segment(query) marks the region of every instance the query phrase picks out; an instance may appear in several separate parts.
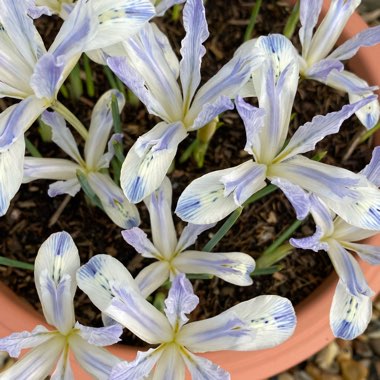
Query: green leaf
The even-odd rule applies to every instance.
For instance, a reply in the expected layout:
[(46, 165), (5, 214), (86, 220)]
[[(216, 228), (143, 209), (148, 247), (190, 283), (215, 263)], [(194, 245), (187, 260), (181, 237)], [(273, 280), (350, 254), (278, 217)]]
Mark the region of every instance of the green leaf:
[(0, 256), (0, 265), (11, 267), (19, 268), (21, 269), (34, 270), (34, 265), (32, 264), (16, 260), (5, 258), (7, 257)]

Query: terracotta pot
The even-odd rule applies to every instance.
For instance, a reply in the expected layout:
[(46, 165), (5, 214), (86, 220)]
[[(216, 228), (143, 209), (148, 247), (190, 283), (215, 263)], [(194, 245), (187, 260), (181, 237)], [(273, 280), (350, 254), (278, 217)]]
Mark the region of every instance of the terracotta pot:
[[(329, 324), (329, 312), (338, 277), (334, 273), (311, 295), (296, 307), (298, 323), (295, 333), (290, 339), (283, 344), (273, 349), (253, 352), (240, 352), (228, 351), (205, 354), (204, 356), (217, 363), (230, 372), (233, 380), (260, 380), (279, 373), (297, 364), (317, 352), (334, 339)], [(0, 336), (2, 337), (16, 331), (31, 330), (38, 324), (45, 324), (41, 315), (36, 312), (31, 306), (17, 296), (5, 285), (0, 283)], [(380, 84), (380, 71), (377, 66), (380, 61), (380, 45), (369, 48), (362, 48), (355, 57), (349, 63), (349, 68), (368, 81), (371, 85)], [(340, 43), (368, 27), (358, 14), (354, 14), (350, 19), (342, 35)], [(380, 292), (380, 269), (360, 262), (366, 278), (370, 286), (376, 293)], [(135, 348), (119, 345), (109, 348), (113, 353), (126, 360), (131, 360), (135, 358), (136, 352)], [(86, 380), (92, 378), (73, 362), (73, 367), (77, 379)], [(368, 244), (380, 245), (380, 234), (368, 240)], [(324, 2), (324, 12), (328, 6), (328, 1)], [(377, 144), (380, 144), (380, 136), (378, 136)]]

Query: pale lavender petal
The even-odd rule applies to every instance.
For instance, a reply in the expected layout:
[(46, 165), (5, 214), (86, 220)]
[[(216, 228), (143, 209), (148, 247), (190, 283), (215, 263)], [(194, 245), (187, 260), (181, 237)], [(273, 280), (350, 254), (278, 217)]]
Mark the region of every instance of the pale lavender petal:
[(326, 15), (314, 35), (311, 42), (306, 59), (311, 64), (316, 62), (326, 57), (333, 47), (338, 39), (348, 20), (354, 11), (356, 7), (360, 4), (360, 0), (337, 0), (332, 2)]
[(311, 66), (306, 70), (305, 75), (307, 78), (312, 79), (319, 81), (326, 82), (327, 78), (331, 71), (335, 70), (339, 72), (343, 70), (344, 66), (339, 60), (331, 59), (324, 59), (317, 62)]
[[(375, 99), (371, 102), (370, 102), (356, 112), (356, 115), (362, 124), (368, 129), (374, 128), (377, 124), (380, 118), (380, 105), (378, 99)], [(349, 93), (349, 98), (350, 104), (366, 98), (373, 96), (373, 92), (367, 92), (369, 93), (359, 94)]]
[(122, 231), (121, 233), (124, 239), (129, 245), (133, 246), (138, 253), (145, 257), (152, 258), (161, 259), (162, 257), (161, 253), (157, 249), (151, 242), (147, 237), (146, 233), (138, 227), (134, 227), (130, 229)]
[(191, 283), (186, 277), (184, 273), (181, 273), (173, 279), (171, 287), (169, 291), (168, 296), (165, 301), (165, 313), (174, 330), (180, 328), (190, 319), (185, 315), (191, 313), (195, 309), (199, 302), (199, 298), (194, 294), (193, 288)]
[(313, 33), (313, 30), (317, 23), (318, 19), (322, 6), (323, 0), (300, 0), (300, 17), (301, 27), (299, 31), (299, 35), (302, 46), (302, 56), (307, 56), (309, 48)]
[(45, 111), (42, 115), (42, 119), (44, 123), (51, 127), (52, 131), (52, 139), (59, 147), (79, 164), (84, 165), (84, 162), (79, 152), (78, 146), (72, 133), (70, 129), (66, 125), (65, 119), (59, 114), (55, 112)]
[(315, 224), (320, 227), (323, 234), (323, 236), (331, 236), (334, 231), (334, 219), (335, 215), (326, 205), (323, 201), (313, 194), (310, 196), (311, 208), (311, 213), (313, 217)]
[(76, 360), (80, 365), (84, 369), (98, 380), (108, 380), (113, 367), (118, 364), (121, 360), (106, 350), (88, 343), (77, 334), (71, 334), (68, 340), (69, 340), (70, 349), (73, 353)]
[(248, 301), (242, 302), (220, 314), (215, 317), (199, 321), (189, 323), (184, 325), (178, 337), (178, 342), (193, 352), (201, 352), (227, 350), (246, 351), (257, 350), (275, 347), (289, 338), (294, 331), (296, 324), (296, 318), (294, 309), (291, 303), (288, 299), (278, 296), (259, 296)]
[(102, 96), (97, 102), (92, 112), (90, 128), (89, 129), (89, 136), (85, 144), (84, 155), (86, 163), (89, 167), (94, 168), (104, 167), (104, 164), (99, 165), (99, 161), (106, 148), (109, 137), (113, 124), (113, 118), (111, 105), (113, 97), (115, 97), (118, 105), (119, 112), (121, 113), (125, 104), (125, 100), (123, 94), (116, 90), (110, 90), (105, 93)]
[(353, 173), (345, 169), (335, 167), (298, 155), (278, 164), (271, 165), (268, 175), (270, 177), (277, 177), (284, 178), (321, 198), (325, 202), (327, 206), (347, 222), (357, 227), (369, 230), (378, 230), (380, 227), (380, 191), (362, 175)]
[(53, 183), (49, 185), (48, 192), (49, 197), (53, 197), (64, 194), (67, 194), (73, 197), (80, 191), (81, 187), (81, 186), (77, 178), (73, 178), (71, 179), (62, 181), (58, 181)]
[[(183, 100), (180, 88), (177, 82), (177, 78), (173, 70), (172, 62), (168, 61), (167, 46), (163, 46), (162, 42), (161, 31), (152, 24), (147, 24), (138, 34), (128, 40), (124, 45), (128, 59), (127, 66), (121, 59), (122, 64), (121, 71), (131, 65), (138, 73), (137, 82), (141, 92), (141, 88), (144, 84), (161, 108), (155, 113), (167, 122), (174, 122), (182, 119), (183, 111)], [(115, 71), (112, 62), (112, 58), (106, 61), (119, 77), (119, 73)], [(120, 80), (129, 79), (124, 76), (120, 76)], [(166, 97), (161, 97), (163, 93)]]
[(24, 167), (23, 184), (37, 179), (67, 180), (76, 178), (76, 172), (79, 168), (78, 164), (66, 159), (52, 158), (45, 158), (31, 157), (27, 156), (29, 157), (25, 157), (24, 163)]
[(215, 252), (185, 251), (176, 256), (172, 262), (173, 265), (178, 271), (189, 274), (208, 274), (216, 276), (228, 282), (241, 286), (247, 286), (252, 284), (252, 279), (250, 275), (255, 270), (255, 262), (253, 258), (245, 253), (237, 252), (231, 252), (223, 253)]
[(0, 114), (0, 152), (1, 152), (7, 149), (25, 132), (48, 106), (44, 100), (40, 100), (33, 96), (30, 96), (18, 103), (9, 107)]
[(243, 121), (245, 128), (247, 140), (244, 150), (255, 157), (255, 160), (259, 158), (262, 147), (261, 147), (259, 135), (264, 125), (265, 110), (260, 108), (255, 107), (245, 102), (239, 95), (235, 101), (236, 107), (239, 114)]
[(35, 347), (41, 344), (54, 337), (54, 333), (51, 332), (43, 326), (39, 325), (34, 328), (32, 332), (25, 331), (13, 333), (6, 337), (0, 339), (0, 351), (6, 351), (11, 357), (16, 358), (19, 356), (22, 349), (30, 348)]
[(348, 253), (344, 247), (338, 242), (336, 240), (330, 239), (328, 243), (329, 245), (328, 253), (334, 267), (339, 277), (342, 282), (346, 287), (351, 295), (355, 296), (362, 295), (369, 297), (373, 295), (372, 291), (369, 287), (366, 281), (363, 273), (359, 265), (350, 253)]
[(264, 165), (258, 164), (252, 161), (248, 161), (234, 168), (234, 170), (222, 176), (220, 180), (224, 186), (224, 196), (227, 197), (231, 194), (233, 194), (233, 199), (238, 206), (242, 206), (247, 199), (256, 192), (266, 186), (265, 177), (266, 179), (266, 166)]
[(147, 88), (144, 77), (134, 68), (127, 57), (111, 57), (107, 59), (107, 64), (117, 76), (139, 99), (145, 106), (149, 113), (156, 115), (165, 120), (169, 120), (170, 118), (167, 113), (165, 105), (161, 104), (161, 99), (154, 94)]
[(175, 249), (175, 252), (180, 252), (184, 250), (195, 243), (198, 236), (205, 231), (215, 226), (215, 222), (211, 224), (190, 224), (186, 225), (182, 232), (177, 245)]
[(152, 372), (153, 368), (159, 359), (162, 354), (162, 350), (157, 350), (152, 348), (145, 352), (138, 351), (137, 356), (135, 360), (131, 362), (122, 362), (114, 367), (110, 376), (109, 380), (140, 380), (146, 378)]
[[(80, 55), (85, 49), (91, 39), (93, 39), (97, 32), (98, 28), (98, 20), (93, 8), (93, 3), (83, 0), (79, 0), (63, 24), (49, 49), (49, 53), (53, 54), (57, 58), (59, 62), (65, 65), (70, 62), (70, 66), (74, 66)], [(65, 76), (69, 75), (68, 71)]]
[(24, 1), (2, 0), (0, 3), (0, 22), (7, 32), (8, 35), (24, 58), (28, 63), (30, 67), (33, 67), (35, 63), (45, 50), (43, 43), (33, 23), (33, 19), (27, 15), (30, 2)]
[(341, 60), (346, 60), (352, 58), (356, 54), (360, 47), (366, 47), (375, 45), (380, 43), (380, 25), (371, 27), (364, 30), (357, 34), (352, 38), (346, 41), (331, 53), (328, 58), (331, 58)]
[(114, 289), (118, 287), (122, 288), (124, 287), (138, 289), (138, 288), (129, 272), (121, 262), (109, 255), (101, 254), (93, 257), (77, 271), (77, 280), (79, 288), (83, 290), (87, 294), (94, 305), (103, 312), (108, 307), (115, 295)]
[(191, 375), (193, 380), (231, 380), (230, 374), (218, 365), (205, 358), (198, 356), (194, 355), (189, 351), (185, 349), (185, 353), (181, 354)]
[(164, 179), (177, 151), (178, 144), (188, 135), (182, 123), (179, 122), (170, 124), (163, 122), (156, 125), (153, 129), (142, 136), (141, 135), (128, 153), (121, 170), (121, 186), (125, 195), (130, 202), (137, 203), (148, 196), (159, 187)]
[(53, 338), (39, 345), (30, 351), (6, 370), (1, 373), (2, 379), (22, 380), (39, 379), (44, 379), (51, 373), (59, 358), (64, 348), (66, 342), (66, 338), (60, 334), (58, 334)]
[(135, 282), (139, 288), (143, 297), (146, 298), (150, 295), (162, 285), (169, 279), (170, 271), (170, 264), (166, 261), (157, 261), (143, 268), (135, 278)]
[(116, 133), (111, 136), (111, 137), (108, 142), (107, 147), (108, 147), (108, 151), (102, 155), (96, 165), (99, 171), (101, 169), (109, 168), (110, 163), (113, 158), (115, 154), (115, 144), (119, 144), (121, 147), (124, 136), (122, 133)]
[(292, 246), (296, 248), (307, 249), (313, 250), (315, 252), (322, 250), (327, 252), (329, 248), (329, 244), (321, 239), (324, 237), (324, 234), (320, 226), (319, 227), (317, 224), (315, 233), (311, 236), (303, 238), (291, 238), (289, 241)]
[(50, 375), (50, 380), (72, 380), (74, 377), (70, 362), (70, 356), (68, 353), (68, 348), (67, 345), (61, 354), (55, 368), (54, 372)]
[(184, 191), (179, 198), (175, 212), (182, 220), (196, 224), (206, 224), (218, 222), (240, 206), (234, 201), (234, 192), (232, 191), (229, 195), (225, 196), (225, 187), (221, 180), (224, 175), (233, 174), (236, 168), (230, 168), (209, 173), (193, 181)]
[(175, 250), (177, 242), (176, 232), (173, 219), (171, 207), (172, 201), (172, 188), (171, 183), (168, 177), (165, 177), (160, 187), (144, 200), (149, 212), (153, 243), (159, 252), (161, 258), (165, 258), (166, 260), (170, 260), (176, 252)]
[(24, 137), (22, 136), (12, 144), (7, 150), (0, 152), (0, 216), (4, 216), (10, 206), (10, 202), (20, 188), (22, 182), (25, 150), (25, 146)]
[(218, 98), (212, 103), (206, 103), (202, 108), (199, 113), (194, 120), (192, 124), (190, 129), (193, 131), (201, 128), (210, 122), (216, 117), (220, 114), (227, 110), (232, 110), (234, 107), (233, 102), (226, 96), (223, 95)]
[(182, 353), (177, 345), (175, 343), (173, 344), (166, 345), (164, 350), (161, 356), (157, 362), (156, 367), (154, 371), (154, 380), (169, 380), (167, 379), (184, 380), (185, 378), (185, 363), (182, 357)]
[(377, 90), (379, 86), (369, 86), (367, 82), (360, 78), (356, 75), (348, 71), (344, 70), (342, 71), (331, 71), (326, 80), (326, 84), (341, 91), (346, 92), (350, 94), (356, 94), (371, 95), (373, 91)]
[(378, 246), (374, 246), (365, 244), (348, 242), (344, 241), (340, 241), (341, 245), (348, 250), (356, 252), (360, 257), (363, 260), (367, 262), (372, 265), (379, 265), (380, 263), (380, 247)]
[(111, 302), (110, 306), (103, 310), (107, 314), (111, 317), (147, 343), (154, 344), (159, 344), (163, 342), (170, 342), (173, 338), (173, 330), (166, 317), (142, 296), (140, 292), (130, 287), (113, 287), (111, 283), (111, 288), (115, 295)]
[(90, 172), (87, 176), (88, 181), (91, 188), (101, 201), (103, 209), (112, 221), (121, 228), (131, 228), (140, 225), (140, 218), (139, 213), (135, 205), (129, 202), (120, 189), (110, 177), (106, 174)]
[(121, 340), (120, 337), (123, 332), (123, 327), (117, 323), (109, 326), (103, 327), (90, 327), (81, 325), (79, 322), (76, 322), (75, 329), (79, 329), (78, 334), (86, 341), (91, 345), (100, 346), (106, 346), (110, 345), (115, 344)]
[(355, 338), (363, 333), (367, 327), (370, 321), (372, 313), (372, 303), (370, 297), (363, 295), (357, 295), (355, 296), (349, 293), (345, 285), (342, 281), (339, 281), (335, 292), (330, 312), (330, 325), (335, 337), (351, 340)]
[(323, 116), (319, 115), (314, 117), (311, 122), (308, 122), (297, 129), (284, 150), (279, 154), (278, 158), (282, 160), (303, 153), (313, 150), (318, 142), (322, 140), (325, 136), (336, 133), (338, 132), (343, 122), (361, 108), (376, 98), (374, 97), (369, 97), (352, 104), (346, 105), (339, 111), (333, 112)]
[(185, 119), (185, 124), (194, 129), (199, 128), (214, 118), (217, 114), (229, 109), (233, 109), (233, 103), (227, 100), (234, 99), (249, 80), (252, 72), (256, 70), (262, 63), (264, 59), (263, 55), (257, 48), (249, 49), (242, 48), (237, 50), (233, 58), (219, 70), (219, 72), (203, 85), (195, 95), (193, 102)]
[(271, 183), (275, 185), (281, 189), (284, 193), (287, 198), (290, 202), (295, 210), (297, 219), (301, 220), (305, 219), (309, 212), (311, 207), (309, 194), (303, 190), (300, 186), (294, 184), (282, 178), (271, 178)]
[(59, 90), (58, 82), (62, 81), (62, 76), (64, 69), (64, 63), (62, 60), (58, 60), (54, 55), (50, 53), (45, 53), (39, 60), (35, 66), (33, 74), (30, 81), (30, 85), (37, 97), (42, 99), (45, 98), (51, 101), (55, 99)]
[(95, 36), (86, 47), (86, 50), (90, 50), (104, 48), (125, 40), (129, 37), (137, 33), (143, 26), (147, 24), (150, 19), (155, 16), (155, 10), (152, 4), (149, 0), (110, 0), (106, 1), (100, 1), (94, 2), (94, 10), (97, 15), (99, 23), (98, 30)]
[(188, 0), (185, 5), (183, 11), (183, 23), (186, 34), (181, 44), (181, 48), (180, 52), (182, 57), (180, 64), (180, 77), (184, 99), (184, 104), (190, 104), (196, 90), (199, 85), (201, 79), (200, 70), (202, 58), (206, 52), (206, 50), (203, 44), (209, 36), (208, 28), (205, 13), (205, 9), (202, 0)]
[(52, 10), (47, 6), (36, 6), (31, 4), (28, 8), (28, 15), (34, 19), (37, 19), (43, 15), (51, 16), (52, 14)]
[(368, 180), (377, 186), (380, 187), (380, 147), (375, 147), (372, 153), (372, 156), (370, 162), (360, 173), (367, 177)]
[(162, 0), (155, 6), (156, 12), (156, 17), (163, 16), (166, 11), (173, 6), (177, 4), (181, 4), (185, 2), (187, 0)]

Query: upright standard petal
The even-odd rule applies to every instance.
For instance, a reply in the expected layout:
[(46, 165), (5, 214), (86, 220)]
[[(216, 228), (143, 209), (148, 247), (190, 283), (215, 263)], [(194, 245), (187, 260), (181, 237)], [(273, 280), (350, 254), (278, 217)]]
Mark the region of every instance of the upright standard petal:
[(83, 265), (77, 272), (77, 280), (79, 288), (86, 293), (97, 308), (103, 311), (108, 307), (115, 295), (115, 290), (113, 289), (120, 287), (133, 288), (138, 290), (137, 286), (134, 281), (132, 276), (122, 263), (109, 255), (101, 254), (102, 255), (97, 255), (90, 259), (87, 264)]
[(355, 338), (364, 332), (370, 321), (372, 313), (372, 303), (370, 297), (363, 295), (352, 295), (342, 281), (339, 281), (335, 292), (330, 312), (330, 325), (335, 337), (351, 340)]
[(130, 245), (134, 247), (136, 251), (144, 257), (160, 259), (163, 259), (162, 255), (147, 237), (146, 233), (141, 229), (137, 227), (132, 228), (127, 230), (122, 231), (122, 235), (125, 241)]
[(344, 68), (343, 63), (336, 59), (324, 59), (315, 63), (309, 67), (302, 70), (302, 74), (307, 78), (316, 80), (321, 82), (325, 82), (332, 71), (336, 71), (341, 72)]
[(277, 156), (276, 161), (283, 160), (294, 156), (298, 154), (304, 153), (315, 149), (316, 144), (326, 136), (338, 132), (343, 122), (361, 108), (376, 98), (375, 95), (361, 100), (353, 104), (343, 106), (343, 108), (339, 111), (333, 112), (323, 116), (319, 115), (314, 117), (311, 122), (308, 122), (298, 128), (283, 151)]
[(165, 301), (165, 313), (170, 323), (175, 331), (181, 328), (190, 319), (185, 315), (191, 313), (195, 309), (199, 302), (199, 298), (194, 294), (193, 288), (190, 281), (186, 277), (184, 273), (181, 273), (173, 279), (171, 287), (169, 291), (168, 296)]
[(75, 358), (78, 362), (80, 366), (97, 379), (102, 380), (108, 380), (113, 367), (117, 365), (121, 360), (104, 349), (88, 343), (77, 334), (70, 334), (69, 341), (70, 348), (74, 354)]
[(147, 198), (144, 201), (149, 211), (151, 230), (152, 231), (153, 243), (163, 257), (169, 259), (174, 255), (177, 242), (176, 232), (172, 215), (171, 205), (172, 203), (172, 188), (169, 178), (165, 177), (160, 187)]
[(323, 0), (300, 0), (300, 17), (301, 27), (299, 31), (299, 35), (302, 46), (302, 56), (305, 57), (308, 55), (309, 48), (313, 33), (313, 30), (317, 23), (318, 19), (322, 6)]
[(360, 3), (361, 0), (337, 0), (332, 2), (326, 15), (312, 38), (306, 59), (309, 65), (310, 65), (326, 57), (332, 49), (339, 37), (349, 18)]
[(116, 323), (108, 326), (95, 328), (82, 325), (77, 321), (74, 328), (79, 330), (78, 335), (82, 337), (85, 341), (92, 345), (99, 346), (106, 346), (114, 344), (120, 341), (120, 337), (123, 331), (123, 327)]
[(250, 275), (254, 270), (255, 266), (255, 262), (253, 258), (245, 253), (235, 252), (222, 253), (193, 251), (184, 251), (175, 257), (172, 262), (173, 266), (183, 273), (194, 274), (209, 274), (214, 275), (230, 283), (241, 286), (246, 286), (251, 285), (253, 281)]
[(6, 150), (0, 153), (0, 216), (3, 216), (9, 208), (10, 202), (17, 192), (20, 187), (22, 182), (25, 150), (25, 145), (24, 138), (22, 135), (17, 141)]
[(257, 48), (248, 49), (244, 47), (237, 50), (231, 60), (219, 70), (219, 72), (203, 85), (197, 92), (189, 110), (185, 118), (185, 125), (192, 130), (198, 129), (205, 125), (218, 115), (228, 109), (233, 109), (233, 104), (229, 99), (234, 99), (248, 82), (252, 72), (256, 70), (263, 62), (265, 56)]
[(38, 252), (35, 262), (35, 283), (47, 322), (57, 327), (62, 334), (65, 334), (72, 329), (75, 321), (73, 301), (76, 287), (75, 273), (80, 265), (80, 261), (78, 251), (70, 235), (65, 232), (59, 232), (51, 235), (41, 246)]
[(79, 164), (84, 166), (85, 164), (79, 152), (78, 146), (72, 133), (66, 125), (65, 119), (59, 113), (53, 112), (45, 111), (42, 116), (43, 122), (49, 126), (52, 130), (52, 139), (59, 147)]
[(186, 33), (185, 38), (182, 40), (180, 54), (181, 52), (182, 58), (180, 65), (180, 77), (181, 81), (185, 107), (187, 108), (190, 103), (199, 84), (201, 79), (200, 73), (200, 69), (202, 58), (206, 52), (203, 44), (209, 36), (204, 6), (202, 0), (188, 0), (185, 5), (183, 11), (183, 22)]
[(128, 200), (133, 203), (138, 203), (149, 195), (160, 186), (175, 156), (178, 145), (187, 135), (185, 128), (180, 122), (169, 124), (162, 122), (153, 127), (153, 129), (142, 136), (141, 135), (128, 153), (121, 170), (121, 186)]
[(380, 263), (380, 247), (378, 246), (374, 246), (365, 244), (340, 241), (341, 245), (346, 249), (357, 253), (361, 259), (367, 262), (372, 265), (379, 265)]
[(92, 112), (90, 128), (89, 129), (89, 136), (85, 144), (84, 155), (87, 167), (93, 169), (97, 169), (99, 161), (104, 151), (105, 151), (113, 123), (112, 107), (112, 101), (115, 96), (117, 102), (119, 111), (121, 113), (125, 104), (125, 100), (123, 94), (116, 90), (109, 90), (101, 96), (101, 97), (97, 102)]
[(341, 45), (330, 54), (329, 57), (330, 58), (341, 60), (346, 60), (352, 58), (356, 54), (360, 47), (366, 47), (375, 45), (380, 43), (380, 25), (374, 27), (368, 28), (357, 34), (352, 38), (348, 40)]
[(97, 173), (91, 172), (86, 175), (90, 186), (99, 198), (106, 213), (115, 224), (122, 228), (126, 228), (126, 229), (138, 226), (140, 223), (140, 218), (139, 213), (135, 205), (130, 203), (125, 197), (121, 190), (108, 175), (97, 172)]
[(183, 326), (177, 341), (191, 351), (196, 352), (200, 352), (226, 350), (231, 350), (244, 351), (271, 348), (283, 342), (291, 336), (295, 328), (296, 322), (295, 312), (289, 300), (285, 298), (277, 296), (260, 296), (247, 301), (243, 302), (229, 309), (215, 317), (200, 321), (193, 322)]
[(261, 149), (266, 149), (260, 145), (260, 139), (259, 135), (264, 126), (265, 110), (260, 108), (255, 107), (245, 102), (239, 95), (235, 101), (236, 107), (239, 114), (243, 121), (245, 128), (247, 141), (244, 150), (255, 158), (256, 162), (261, 156)]
[(370, 163), (359, 173), (365, 175), (367, 179), (378, 187), (380, 187), (380, 147), (375, 147), (372, 153), (372, 156), (370, 162)]
[(215, 226), (214, 222), (213, 224), (208, 224), (200, 225), (190, 224), (186, 225), (181, 234), (174, 252), (181, 252), (183, 251), (190, 246), (194, 244), (198, 236), (206, 230), (211, 228)]

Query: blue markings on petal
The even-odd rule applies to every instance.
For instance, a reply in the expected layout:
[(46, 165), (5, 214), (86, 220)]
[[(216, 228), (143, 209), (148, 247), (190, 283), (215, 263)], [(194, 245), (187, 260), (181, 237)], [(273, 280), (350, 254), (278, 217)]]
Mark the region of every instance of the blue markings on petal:
[(190, 282), (186, 277), (185, 274), (182, 273), (177, 276), (174, 279), (167, 298), (165, 301), (165, 313), (169, 321), (174, 329), (180, 327), (188, 321), (188, 319), (185, 314), (189, 314), (195, 309), (199, 302), (199, 298), (194, 294), (192, 286)]
[(200, 199), (196, 198), (183, 198), (180, 203), (178, 203), (176, 210), (176, 214), (180, 216), (182, 219), (186, 220), (190, 219), (195, 215), (197, 210), (201, 207), (201, 203)]

